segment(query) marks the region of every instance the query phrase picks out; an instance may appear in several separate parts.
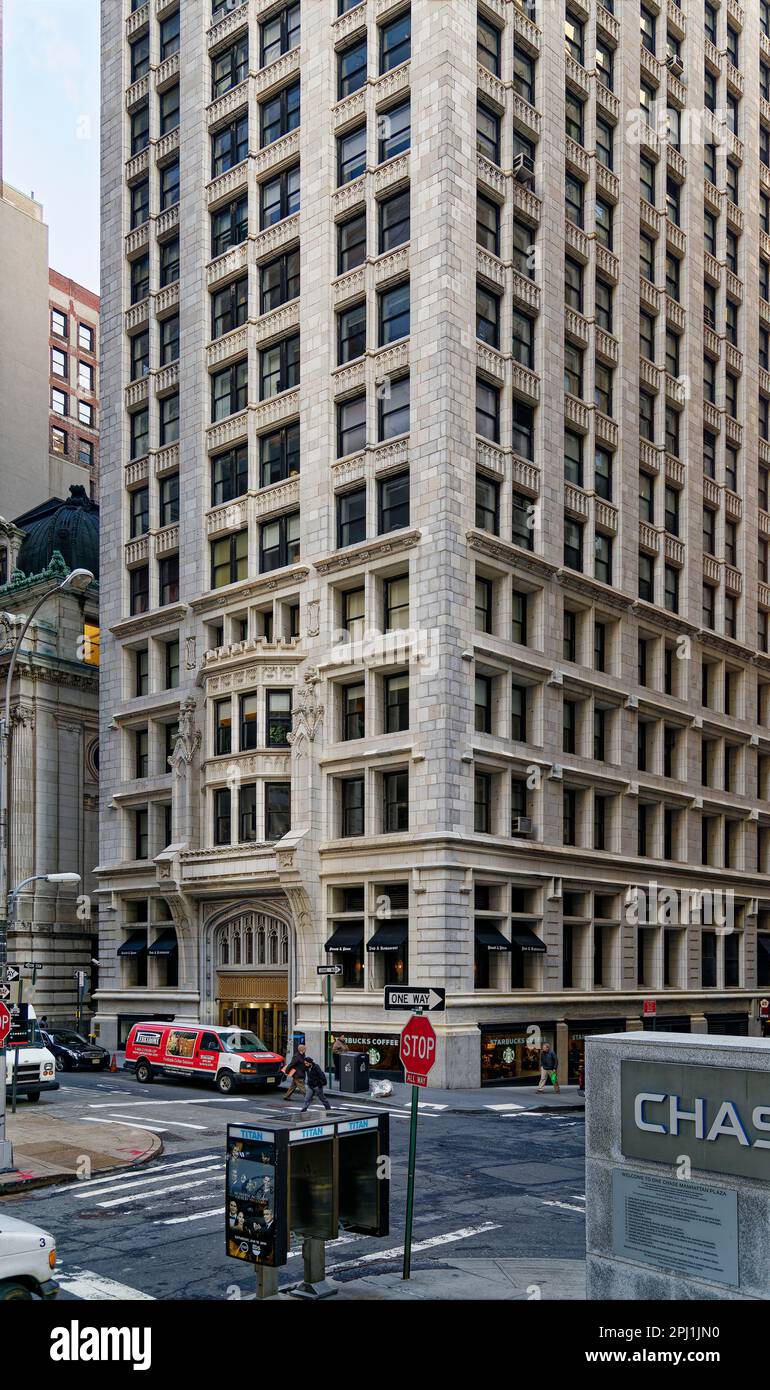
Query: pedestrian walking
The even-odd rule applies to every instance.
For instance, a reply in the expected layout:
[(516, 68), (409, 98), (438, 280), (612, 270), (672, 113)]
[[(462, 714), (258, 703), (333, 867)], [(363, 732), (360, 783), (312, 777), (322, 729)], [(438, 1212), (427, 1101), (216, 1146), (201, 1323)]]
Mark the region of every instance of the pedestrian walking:
[(316, 1104), (323, 1105), (326, 1110), (332, 1110), (330, 1105), (324, 1094), (324, 1088), (327, 1083), (327, 1078), (325, 1073), (319, 1065), (311, 1058), (305, 1058), (306, 1068), (305, 1077), (307, 1089), (304, 1102), (299, 1113), (304, 1113), (315, 1099)]
[(346, 1049), (345, 1045), (340, 1035), (334, 1037), (332, 1048), (332, 1054), (335, 1077), (335, 1081), (338, 1087), (340, 1083), (340, 1056)]
[(536, 1091), (543, 1093), (549, 1077), (556, 1092), (560, 1092), (557, 1076), (557, 1069), (558, 1063), (556, 1054), (550, 1044), (544, 1042), (541, 1049), (540, 1062), (540, 1081)]
[(294, 1052), (282, 1069), (284, 1075), (289, 1079), (290, 1083), (283, 1100), (289, 1100), (296, 1090), (301, 1096), (305, 1096), (306, 1090), (305, 1081), (306, 1059), (305, 1054), (306, 1048), (304, 1043), (296, 1046)]

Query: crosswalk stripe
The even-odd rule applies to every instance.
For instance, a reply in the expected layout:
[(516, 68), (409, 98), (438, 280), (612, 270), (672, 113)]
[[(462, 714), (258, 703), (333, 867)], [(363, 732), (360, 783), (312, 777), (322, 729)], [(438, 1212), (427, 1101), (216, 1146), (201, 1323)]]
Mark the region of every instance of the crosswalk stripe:
[(61, 1288), (85, 1300), (157, 1301), (153, 1296), (89, 1270), (78, 1269), (69, 1273), (57, 1271), (56, 1279)]
[[(209, 1126), (178, 1121), (174, 1119), (171, 1119), (166, 1122), (173, 1128), (184, 1128), (202, 1131), (206, 1130)], [(145, 1124), (151, 1127), (155, 1123), (151, 1117), (147, 1117), (137, 1116), (134, 1123)], [(122, 1115), (108, 1117), (112, 1118), (124, 1120), (131, 1118)]]
[[(125, 1121), (113, 1120), (106, 1118), (87, 1116), (81, 1116), (81, 1122), (86, 1122), (118, 1125), (121, 1127), (144, 1128), (148, 1128), (147, 1122), (141, 1124), (137, 1121)], [(151, 1132), (156, 1133), (168, 1133), (167, 1129), (153, 1123)]]
[(485, 1104), (484, 1109), (496, 1112), (500, 1112), (511, 1111), (511, 1112), (523, 1110), (525, 1107), (517, 1103), (510, 1102), (503, 1104)]
[(222, 1160), (216, 1160), (209, 1165), (188, 1168), (185, 1172), (170, 1173), (166, 1172), (163, 1176), (151, 1176), (137, 1175), (126, 1179), (124, 1184), (119, 1187), (91, 1186), (86, 1190), (76, 1190), (73, 1195), (86, 1199), (99, 1196), (105, 1196), (114, 1191), (121, 1191), (125, 1188), (132, 1191), (138, 1188), (166, 1182), (178, 1178), (183, 1179), (200, 1174), (223, 1170), (224, 1164)]
[[(48, 1195), (64, 1192), (74, 1195), (83, 1191), (93, 1192), (97, 1188), (101, 1189), (107, 1184), (122, 1183), (137, 1178), (143, 1177), (146, 1173), (146, 1167), (135, 1169), (124, 1168), (119, 1173), (110, 1173), (103, 1176), (94, 1176), (89, 1179), (85, 1179), (75, 1184), (69, 1183), (45, 1189)], [(175, 1169), (187, 1168), (191, 1165), (217, 1161), (221, 1161), (221, 1155), (209, 1154), (168, 1163), (153, 1163), (153, 1173)]]
[(585, 1209), (574, 1205), (556, 1200), (542, 1200), (541, 1205), (572, 1211), (585, 1216)]
[(216, 1208), (201, 1212), (197, 1212), (187, 1216), (172, 1218), (154, 1219), (153, 1224), (173, 1225), (178, 1224), (185, 1224), (196, 1221), (207, 1219), (211, 1217), (219, 1217), (225, 1215), (225, 1207), (221, 1206)]
[(164, 1188), (155, 1189), (151, 1192), (141, 1191), (132, 1193), (105, 1201), (97, 1202), (97, 1206), (102, 1209), (111, 1208), (139, 1200), (164, 1196), (172, 1192), (184, 1191), (210, 1183), (217, 1179), (213, 1177), (199, 1178), (195, 1182), (173, 1184)]

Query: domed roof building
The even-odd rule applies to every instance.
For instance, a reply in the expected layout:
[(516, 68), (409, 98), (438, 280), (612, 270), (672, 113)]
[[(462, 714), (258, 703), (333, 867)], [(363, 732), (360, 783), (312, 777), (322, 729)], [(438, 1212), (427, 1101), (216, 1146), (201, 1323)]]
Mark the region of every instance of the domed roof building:
[(53, 498), (15, 519), (14, 525), (25, 533), (16, 558), (16, 566), (27, 576), (39, 574), (49, 566), (56, 551), (60, 554), (68, 570), (82, 568), (90, 570), (98, 580), (99, 573), (99, 508), (87, 495), (83, 485), (70, 486), (70, 495), (68, 499)]

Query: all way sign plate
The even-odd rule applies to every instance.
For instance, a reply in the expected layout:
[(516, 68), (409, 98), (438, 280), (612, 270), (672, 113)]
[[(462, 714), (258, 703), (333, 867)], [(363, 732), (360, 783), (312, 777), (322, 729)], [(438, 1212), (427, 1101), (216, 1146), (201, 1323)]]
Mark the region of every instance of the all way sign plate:
[(386, 1010), (403, 1010), (432, 1012), (437, 1011), (445, 1011), (445, 989), (430, 987), (425, 988), (413, 987), (386, 986), (384, 992), (384, 1006)]

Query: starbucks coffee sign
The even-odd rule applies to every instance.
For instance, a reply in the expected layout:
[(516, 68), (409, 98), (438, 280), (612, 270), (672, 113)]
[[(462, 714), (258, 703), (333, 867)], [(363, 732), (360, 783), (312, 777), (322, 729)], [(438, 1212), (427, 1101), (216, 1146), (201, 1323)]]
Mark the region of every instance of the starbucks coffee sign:
[(717, 1174), (740, 1176), (770, 1183), (770, 1072), (657, 1062), (621, 1060), (621, 1149), (624, 1156), (674, 1167), (686, 1156), (694, 1168)]

